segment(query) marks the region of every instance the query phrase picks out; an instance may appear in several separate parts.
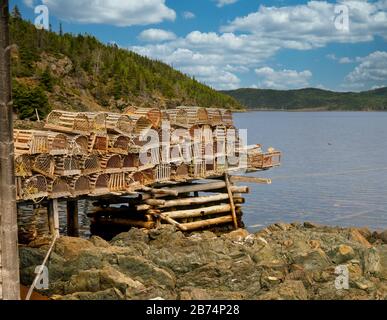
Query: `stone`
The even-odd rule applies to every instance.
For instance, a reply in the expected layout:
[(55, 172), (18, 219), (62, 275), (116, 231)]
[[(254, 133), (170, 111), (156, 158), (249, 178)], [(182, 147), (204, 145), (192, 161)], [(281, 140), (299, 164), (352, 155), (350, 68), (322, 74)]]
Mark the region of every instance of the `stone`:
[(367, 248), (371, 248), (372, 246), (368, 241), (359, 231), (360, 230), (354, 229), (350, 229), (349, 238), (352, 242), (353, 241), (357, 242)]
[(296, 280), (285, 280), (284, 282), (276, 287), (271, 291), (267, 293), (263, 294), (258, 297), (259, 300), (304, 300), (308, 299), (308, 294), (302, 281)]
[(222, 236), (226, 239), (237, 242), (243, 242), (246, 237), (249, 236), (249, 232), (247, 230), (239, 228), (239, 229), (233, 231)]
[(294, 258), (294, 262), (303, 266), (304, 269), (307, 270), (324, 269), (330, 265), (330, 263), (329, 259), (325, 253), (320, 249), (316, 249), (305, 253), (303, 253), (295, 257)]
[(354, 258), (355, 256), (355, 252), (352, 247), (351, 247), (347, 245), (339, 245), (330, 252), (330, 254), (332, 261), (336, 264), (341, 264), (350, 260)]
[(376, 248), (372, 248), (370, 249), (369, 249), (364, 252), (363, 261), (363, 269), (365, 274), (377, 275), (382, 272), (382, 269), (381, 258)]
[(379, 234), (379, 239), (381, 239), (385, 245), (386, 243), (387, 245), (387, 230), (385, 230)]
[(92, 236), (89, 241), (95, 246), (97, 247), (106, 248), (110, 247), (110, 243), (105, 240), (97, 236)]
[(131, 241), (135, 241), (147, 243), (149, 242), (149, 238), (148, 234), (143, 231), (143, 230), (135, 228), (131, 228), (128, 232), (121, 233), (114, 237), (110, 242), (111, 245), (116, 246), (120, 246), (124, 247), (130, 245)]
[(314, 228), (318, 228), (320, 225), (316, 223), (312, 222), (304, 222), (303, 226), (306, 228), (310, 229)]
[(176, 280), (174, 274), (164, 269), (159, 267), (151, 262), (141, 257), (123, 256), (118, 256), (118, 266), (121, 271), (122, 272), (131, 276), (137, 279), (142, 279), (141, 282), (146, 283), (152, 282), (157, 284), (166, 286), (168, 288), (174, 288), (176, 284)]
[(61, 256), (66, 259), (71, 259), (75, 258), (81, 254), (82, 252), (86, 250), (95, 248), (95, 246), (89, 241), (85, 239), (80, 238), (76, 238), (64, 236), (58, 239), (55, 246), (55, 252), (59, 254)]
[(79, 292), (68, 295), (61, 296), (57, 296), (55, 300), (125, 300), (125, 296), (121, 293), (121, 291), (115, 288), (111, 288), (113, 289), (108, 289), (103, 291), (91, 292)]

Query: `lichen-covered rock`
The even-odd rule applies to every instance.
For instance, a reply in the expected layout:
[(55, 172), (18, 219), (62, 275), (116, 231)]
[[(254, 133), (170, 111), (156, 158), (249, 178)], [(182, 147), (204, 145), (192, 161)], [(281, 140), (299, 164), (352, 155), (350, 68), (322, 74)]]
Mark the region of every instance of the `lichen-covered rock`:
[[(387, 245), (383, 243), (380, 233), (372, 233), (368, 230), (328, 227), (310, 223), (300, 224), (277, 223), (253, 234), (241, 229), (221, 235), (208, 231), (184, 234), (169, 225), (155, 230), (132, 229), (115, 237), (109, 242), (95, 236), (88, 240), (64, 237), (59, 239), (47, 264), (50, 279), (49, 290), (41, 292), (57, 299), (91, 299), (203, 299), (387, 299)], [(35, 267), (42, 263), (49, 245), (43, 241), (34, 243), (34, 247), (20, 247), (21, 282), (28, 287), (35, 277)], [(348, 289), (338, 289), (335, 284), (338, 276), (337, 266), (348, 271)]]

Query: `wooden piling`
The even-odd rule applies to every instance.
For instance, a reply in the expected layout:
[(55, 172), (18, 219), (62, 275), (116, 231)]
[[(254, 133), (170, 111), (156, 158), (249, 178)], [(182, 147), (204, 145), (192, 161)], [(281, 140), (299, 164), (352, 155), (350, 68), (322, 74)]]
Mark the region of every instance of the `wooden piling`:
[(8, 24), (9, 20), (9, 0), (2, 0), (0, 3), (0, 300), (20, 300), (20, 294), (19, 264), (18, 247), (17, 212), (14, 160), (13, 119), (13, 112), (11, 96), (11, 80), (10, 63), (9, 28)]
[(67, 235), (73, 237), (79, 237), (79, 220), (78, 205), (78, 201), (76, 200), (70, 200), (72, 201), (67, 201)]
[(49, 231), (51, 235), (55, 235), (59, 236), (59, 215), (58, 200), (56, 199), (51, 199), (53, 200), (49, 200), (48, 205), (47, 211), (48, 215), (48, 221)]

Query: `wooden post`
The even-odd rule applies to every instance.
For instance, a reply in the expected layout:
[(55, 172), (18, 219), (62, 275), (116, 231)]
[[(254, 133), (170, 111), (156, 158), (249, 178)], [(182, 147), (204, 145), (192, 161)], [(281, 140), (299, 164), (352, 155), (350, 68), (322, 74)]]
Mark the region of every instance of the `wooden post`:
[(67, 201), (67, 235), (73, 237), (79, 237), (79, 220), (78, 205), (78, 201), (76, 200), (70, 200), (72, 201)]
[(59, 215), (58, 200), (54, 199), (49, 201), (48, 206), (48, 211), (47, 209), (48, 215), (48, 219), (49, 231), (51, 235), (55, 235), (59, 236)]
[(226, 187), (228, 192), (230, 203), (232, 216), (232, 220), (234, 224), (235, 229), (238, 229), (238, 223), (236, 213), (233, 196), (231, 189), (230, 181), (229, 180), (228, 174), (226, 171), (225, 175), (225, 179)]
[(10, 54), (9, 37), (9, 7), (8, 0), (0, 0), (0, 299), (9, 300), (20, 300), (18, 243), (16, 193), (14, 169), (13, 117), (11, 94)]

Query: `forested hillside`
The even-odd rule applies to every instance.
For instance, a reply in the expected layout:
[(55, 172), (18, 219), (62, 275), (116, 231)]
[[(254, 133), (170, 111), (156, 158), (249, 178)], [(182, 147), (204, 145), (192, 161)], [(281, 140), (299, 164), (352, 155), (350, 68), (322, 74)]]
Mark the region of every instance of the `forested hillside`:
[(387, 111), (387, 87), (358, 93), (354, 92), (336, 92), (311, 88), (296, 90), (280, 90), (258, 89), (241, 89), (222, 92), (225, 93), (236, 99), (250, 109), (267, 109), (290, 110), (308, 109), (325, 110), (347, 110), (364, 111), (368, 110), (383, 111)]
[(243, 107), (235, 100), (206, 86), (163, 63), (146, 58), (113, 45), (104, 45), (91, 35), (74, 35), (65, 33), (60, 29), (59, 33), (36, 29), (30, 22), (23, 20), (17, 8), (14, 8), (10, 22), (11, 43), (17, 44), (12, 53), (13, 94), (15, 111), (21, 119), (35, 119), (35, 109), (38, 110), (40, 117), (44, 117), (51, 109), (55, 108), (71, 110), (105, 110), (120, 111), (129, 105), (142, 106), (157, 106), (166, 108), (181, 105), (199, 105), (205, 107), (219, 107), (231, 109), (242, 109)]

